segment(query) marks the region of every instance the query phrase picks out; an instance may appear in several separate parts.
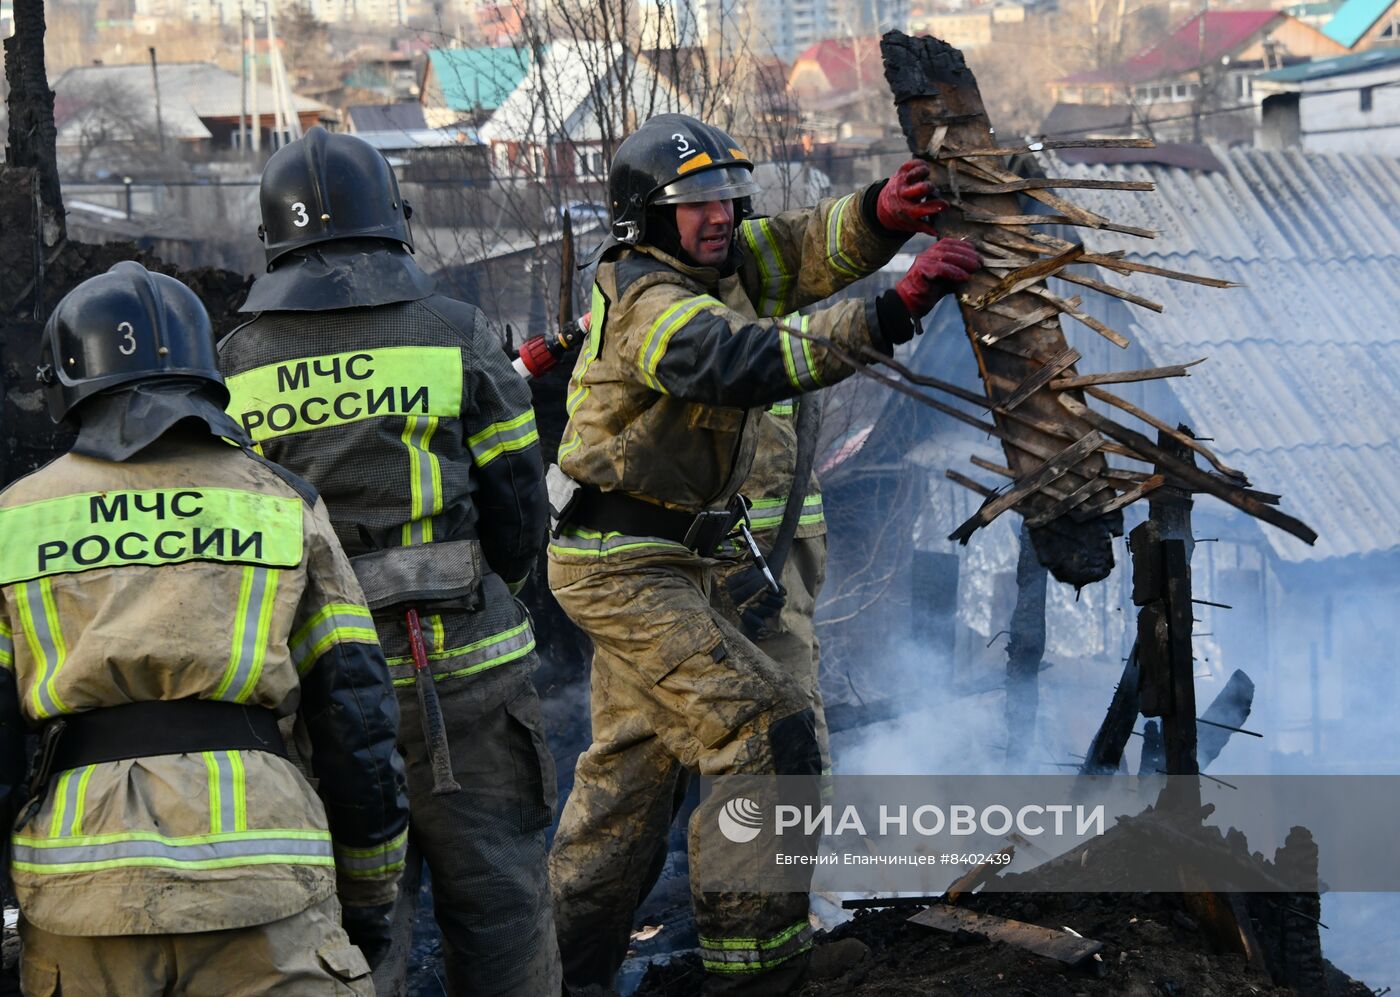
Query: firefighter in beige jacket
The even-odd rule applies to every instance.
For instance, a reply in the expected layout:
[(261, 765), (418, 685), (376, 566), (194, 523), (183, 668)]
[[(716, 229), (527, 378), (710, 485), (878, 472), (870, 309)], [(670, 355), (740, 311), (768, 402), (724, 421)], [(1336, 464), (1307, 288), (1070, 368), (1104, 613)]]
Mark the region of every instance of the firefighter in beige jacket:
[[(366, 957), (382, 944), (402, 862), (407, 815), (401, 763), (395, 753), (397, 705), (364, 599), (314, 490), (244, 447), (241, 430), (226, 416), (207, 315), (194, 294), (173, 279), (125, 262), (79, 286), (59, 304), (45, 331), (43, 356), (51, 413), (79, 424), (75, 450), (0, 492), (0, 808), (14, 821), (8, 865), (21, 909), (22, 983), (25, 994), (372, 994)], [(295, 714), (305, 729), (316, 790), (287, 758), (277, 719)], [(42, 748), (23, 800), (23, 726), (40, 729)]]
[[(551, 589), (565, 611), (592, 638), (592, 744), (580, 759), (551, 854), (550, 873), (567, 984), (609, 986), (626, 953), (633, 913), (656, 874), (682, 770), (703, 774), (816, 777), (820, 763), (810, 691), (737, 630), (709, 600), (717, 573), (727, 565), (715, 556), (737, 514), (735, 500), (750, 471), (766, 407), (847, 377), (851, 368), (802, 333), (817, 333), (858, 357), (866, 347), (884, 353), (913, 336), (913, 319), (978, 261), (969, 245), (946, 240), (922, 254), (901, 283), (909, 293), (842, 301), (803, 316), (782, 311), (827, 296), (887, 262), (906, 237), (881, 226), (874, 210), (882, 185), (769, 219), (739, 222), (752, 193), (751, 163), (727, 134), (685, 115), (661, 115), (647, 122), (617, 149), (610, 176), (614, 241), (604, 250), (593, 292), (590, 338), (578, 359), (567, 402), (570, 419), (560, 451), (560, 468), (581, 486), (549, 547)], [(806, 893), (705, 889), (726, 843), (713, 841), (721, 794), (711, 794), (692, 817), (690, 871), (706, 994), (778, 995), (795, 991), (805, 976), (811, 934)]]

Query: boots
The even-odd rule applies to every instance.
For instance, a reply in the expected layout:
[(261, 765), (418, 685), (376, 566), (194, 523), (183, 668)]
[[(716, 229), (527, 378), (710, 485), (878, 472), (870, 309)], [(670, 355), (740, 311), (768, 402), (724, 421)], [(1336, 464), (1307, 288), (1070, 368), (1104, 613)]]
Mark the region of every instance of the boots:
[(799, 956), (793, 958), (766, 972), (753, 974), (725, 974), (707, 973), (702, 991), (703, 997), (790, 997), (799, 993), (807, 982), (822, 982), (836, 979), (871, 959), (870, 949), (858, 939), (848, 938), (820, 945)]

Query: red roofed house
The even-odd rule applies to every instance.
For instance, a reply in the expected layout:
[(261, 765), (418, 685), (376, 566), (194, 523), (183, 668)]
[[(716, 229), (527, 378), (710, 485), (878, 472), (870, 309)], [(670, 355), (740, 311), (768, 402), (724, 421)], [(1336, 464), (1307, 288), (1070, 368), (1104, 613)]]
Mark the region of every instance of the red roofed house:
[(820, 41), (803, 50), (796, 58), (788, 75), (788, 89), (797, 101), (805, 130), (818, 145), (854, 139), (869, 141), (884, 135), (894, 118), (888, 114), (889, 96), (877, 37)]
[(1248, 141), (1257, 115), (1251, 82), (1253, 75), (1317, 58), (1342, 54), (1346, 49), (1319, 30), (1278, 10), (1222, 10), (1199, 12), (1172, 33), (1119, 65), (1065, 76), (1052, 84), (1056, 101), (1069, 104), (1131, 105), (1139, 119), (1150, 123), (1156, 138), (1200, 140), (1208, 136), (1227, 141)]
[(805, 106), (811, 102), (814, 106), (832, 98), (848, 96), (871, 87), (885, 87), (879, 37), (857, 39), (823, 40), (808, 47), (797, 56), (788, 78), (789, 88)]

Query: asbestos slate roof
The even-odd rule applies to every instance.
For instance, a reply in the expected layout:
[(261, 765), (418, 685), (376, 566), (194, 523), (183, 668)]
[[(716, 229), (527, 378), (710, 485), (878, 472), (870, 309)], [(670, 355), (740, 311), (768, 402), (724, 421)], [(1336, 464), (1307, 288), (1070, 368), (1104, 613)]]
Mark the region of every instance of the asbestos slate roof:
[[(1267, 525), (1262, 534), (1283, 560), (1308, 561), (1400, 550), (1400, 160), (1373, 156), (1214, 149), (1224, 169), (1209, 173), (1148, 164), (1046, 164), (1049, 175), (1154, 181), (1157, 194), (1086, 190), (1070, 191), (1072, 201), (1120, 222), (1160, 230), (1152, 241), (1112, 233), (1082, 232), (1086, 244), (1099, 251), (1125, 250), (1130, 257), (1165, 267), (1234, 280), (1246, 286), (1225, 290), (1137, 276), (1125, 286), (1165, 305), (1162, 315), (1132, 308), (1133, 326), (1125, 328), (1122, 304), (1086, 291), (1085, 306), (1133, 339), (1153, 365), (1210, 357), (1189, 379), (1166, 382), (1198, 435), (1212, 438), (1222, 460), (1249, 473), (1259, 488), (1284, 494), (1282, 507), (1310, 524), (1321, 536), (1312, 549)], [(1138, 362), (1116, 350), (1111, 369), (1127, 369)], [(1106, 369), (1102, 364), (1080, 364), (1084, 373)], [(1124, 287), (1125, 279), (1109, 273), (1107, 280)]]
[[(243, 112), (241, 76), (206, 62), (162, 63), (158, 66), (162, 123), (170, 134), (192, 138), (208, 137), (201, 123), (201, 119), (236, 118)], [(138, 64), (77, 67), (68, 70), (53, 83), (55, 94), (71, 98), (79, 103), (91, 102), (96, 95), (114, 90), (126, 90), (143, 107), (154, 108), (155, 94), (149, 62)], [(298, 112), (329, 110), (326, 104), (293, 93), (294, 108)], [(260, 80), (262, 114), (267, 114), (272, 103), (268, 81)]]

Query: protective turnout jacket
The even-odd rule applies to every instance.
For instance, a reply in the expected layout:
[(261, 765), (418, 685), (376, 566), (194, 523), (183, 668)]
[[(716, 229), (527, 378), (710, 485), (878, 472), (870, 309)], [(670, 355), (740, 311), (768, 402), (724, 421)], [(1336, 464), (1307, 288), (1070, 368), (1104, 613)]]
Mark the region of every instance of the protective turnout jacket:
[[(412, 300), (320, 311), (266, 310), (220, 343), (220, 360), (232, 398), (229, 408), (264, 454), (312, 481), (326, 500), (334, 526), (366, 588), (396, 685), (412, 684), (414, 671), (401, 605), (428, 603), (422, 619), (433, 671), (440, 681), (525, 658), (535, 647), (528, 620), (506, 589), (528, 576), (544, 538), (548, 511), (537, 434), (528, 387), (512, 369), (490, 322), (473, 306), (425, 291)], [(376, 576), (382, 576), (389, 594), (378, 598)]]
[(218, 438), (176, 429), (122, 463), (69, 453), (0, 493), (0, 809), (13, 819), (23, 774), (23, 727), (103, 708), (159, 700), (215, 700), (299, 715), (310, 738), (316, 792), (291, 762), (274, 753), (246, 749), (168, 754), (84, 765), (51, 775), (42, 804), (27, 811), (10, 840), (11, 876), (26, 919), (48, 932), (71, 935), (163, 934), (238, 928), (290, 917), (339, 892), (344, 903), (370, 905), (391, 901), (403, 862), (407, 817), (402, 765), (395, 752), (397, 706), (362, 593), (331, 529), (324, 506), (306, 484)]
[[(864, 347), (890, 350), (880, 326), (885, 317), (873, 300), (847, 300), (802, 316), (796, 311), (883, 267), (904, 242), (904, 235), (885, 231), (874, 218), (875, 186), (810, 208), (742, 222), (739, 228), (737, 271), (723, 278), (717, 269), (690, 267), (649, 245), (612, 251), (600, 266), (594, 288), (591, 337), (579, 356), (567, 400), (570, 419), (560, 451), (560, 467), (574, 479), (605, 491), (618, 490), (687, 512), (722, 505), (740, 489), (755, 503), (756, 528), (777, 527), (791, 482), (795, 452), (791, 397), (841, 380), (852, 372), (825, 348), (787, 332), (786, 326), (824, 336), (852, 354)], [(820, 496), (814, 483), (803, 535), (820, 532)]]

